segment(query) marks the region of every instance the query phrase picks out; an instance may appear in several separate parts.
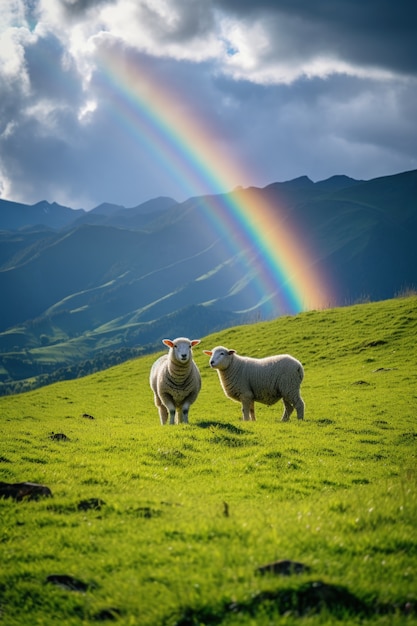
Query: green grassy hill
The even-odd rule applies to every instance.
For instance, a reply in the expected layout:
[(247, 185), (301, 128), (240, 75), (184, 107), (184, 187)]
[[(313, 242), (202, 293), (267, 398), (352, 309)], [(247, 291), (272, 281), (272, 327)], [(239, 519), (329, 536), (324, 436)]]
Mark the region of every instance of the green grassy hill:
[[(161, 427), (148, 383), (149, 369), (156, 355), (143, 357), (85, 378), (51, 385), (25, 394), (0, 398), (0, 482), (32, 481), (50, 487), (54, 497), (22, 502), (0, 498), (0, 623), (10, 625), (95, 624), (105, 622), (159, 626), (210, 624), (234, 625), (305, 624), (417, 624), (417, 593), (414, 581), (417, 564), (417, 419), (417, 296), (309, 313), (227, 330), (204, 338), (194, 352), (202, 375), (203, 389), (191, 411), (189, 426)], [(283, 406), (257, 406), (257, 422), (242, 423), (239, 406), (225, 397), (203, 351), (220, 344), (255, 357), (288, 351), (302, 361), (306, 370), (302, 391), (306, 406), (306, 421), (279, 422)], [(257, 567), (279, 559), (293, 559), (309, 567), (307, 572), (290, 576), (257, 573)], [(53, 575), (68, 575), (86, 585), (81, 589), (69, 589), (47, 581)]]

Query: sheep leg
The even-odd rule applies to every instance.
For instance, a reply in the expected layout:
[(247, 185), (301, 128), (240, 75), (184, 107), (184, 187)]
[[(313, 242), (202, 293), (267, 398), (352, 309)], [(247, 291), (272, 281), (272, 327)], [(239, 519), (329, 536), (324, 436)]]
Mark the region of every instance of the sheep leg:
[(250, 418), (252, 421), (256, 421), (255, 412), (255, 404), (253, 400), (250, 405), (249, 412)]
[(172, 399), (169, 395), (164, 395), (163, 398), (163, 404), (165, 405), (167, 413), (167, 415), (169, 411), (170, 420), (169, 422), (171, 426), (176, 423), (175, 419), (176, 415), (176, 407)]
[(252, 399), (250, 398), (243, 398), (241, 399), (242, 407), (242, 419), (245, 421), (250, 421), (252, 418), (252, 414), (254, 418), (254, 403)]
[(161, 404), (159, 408), (158, 408), (161, 425), (165, 425), (167, 421), (168, 417), (168, 413), (166, 408), (165, 406)]
[(154, 395), (154, 403), (155, 405), (158, 409), (161, 425), (165, 425), (167, 421), (168, 417), (168, 413), (166, 408), (159, 398), (155, 393)]
[(169, 409), (170, 419), (170, 425), (175, 425), (176, 423), (176, 409), (175, 407)]
[(304, 402), (300, 396), (294, 404), (297, 414), (298, 421), (299, 420), (303, 420), (304, 418), (304, 414), (305, 406)]
[(188, 424), (189, 404), (184, 404), (181, 409), (179, 416), (179, 422), (181, 422), (185, 424)]
[[(284, 400), (284, 402), (286, 409), (283, 416), (282, 421), (287, 421), (290, 415), (295, 408), (297, 415), (298, 420), (304, 420), (304, 409), (305, 407), (304, 402), (299, 394), (292, 396), (290, 400)], [(288, 415), (284, 420), (286, 414)]]
[(286, 399), (284, 397), (283, 401), (284, 405), (284, 411), (282, 416), (281, 421), (285, 421), (283, 422), (289, 421), (291, 415), (294, 409), (293, 405)]

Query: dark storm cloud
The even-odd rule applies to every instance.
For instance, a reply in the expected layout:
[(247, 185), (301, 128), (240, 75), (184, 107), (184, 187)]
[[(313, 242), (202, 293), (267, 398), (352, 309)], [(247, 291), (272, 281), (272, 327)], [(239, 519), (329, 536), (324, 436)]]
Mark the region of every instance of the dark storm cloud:
[(80, 77), (73, 61), (67, 54), (60, 41), (53, 34), (49, 34), (45, 37), (40, 38), (34, 43), (27, 45), (25, 49), (25, 63), (31, 86), (32, 99), (46, 98), (73, 106), (79, 104), (82, 93), (82, 88), (80, 82)]
[[(0, 108), (1, 121), (0, 140), (0, 169), (2, 176), (12, 181), (18, 196), (38, 199), (37, 189), (45, 189), (44, 193), (53, 194), (54, 190), (65, 184), (66, 178), (72, 175), (77, 176), (79, 168), (71, 165), (72, 159), (76, 162), (74, 150), (78, 143), (77, 138), (80, 134), (78, 111), (84, 100), (83, 91), (79, 75), (71, 59), (60, 41), (53, 34), (48, 34), (44, 37), (32, 38), (25, 44), (21, 68), (18, 76), (10, 80), (9, 89), (3, 92)], [(23, 84), (18, 79), (24, 77)]]
[(148, 24), (153, 28), (154, 32), (165, 38), (169, 41), (182, 42), (186, 45), (186, 42), (210, 31), (215, 27), (215, 24), (212, 7), (210, 2), (195, 2), (195, 0), (182, 0), (177, 5), (177, 14), (175, 20), (164, 20), (152, 3), (146, 3), (141, 9), (141, 14)]
[(126, 120), (118, 108), (120, 95), (110, 90), (99, 59), (100, 46), (106, 46), (149, 75), (176, 100), (185, 116), (199, 121), (209, 133), (219, 153), (240, 165), (243, 178), (236, 183), (260, 186), (306, 174), (315, 181), (341, 173), (357, 178), (367, 178), (417, 168), (417, 36), (414, 1), (358, 0), (163, 0), (16, 0), (9, 5), (9, 27), (0, 32), (0, 196), (31, 203), (44, 199), (89, 208), (105, 201), (132, 206), (157, 195), (170, 195), (181, 201), (189, 191), (180, 176)]
[(336, 54), (341, 58), (360, 64), (367, 64), (413, 74), (417, 72), (417, 14), (415, 0), (401, 0), (397, 2), (390, 0), (314, 0), (260, 0), (256, 2), (249, 0), (214, 0), (214, 4), (220, 9), (237, 17), (259, 20), (266, 16), (265, 25), (271, 35), (284, 36), (289, 46), (288, 54), (295, 54), (299, 51), (310, 53), (323, 51)]

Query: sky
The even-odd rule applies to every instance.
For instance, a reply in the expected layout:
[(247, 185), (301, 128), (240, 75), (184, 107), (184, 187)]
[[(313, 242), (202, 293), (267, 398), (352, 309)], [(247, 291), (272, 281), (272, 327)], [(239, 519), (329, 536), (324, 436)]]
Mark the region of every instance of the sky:
[(413, 0), (191, 0), (0, 0), (0, 198), (30, 204), (45, 200), (88, 210), (106, 201), (130, 208), (157, 196), (169, 196), (180, 202), (204, 192), (230, 191), (236, 186), (264, 186), (306, 175), (315, 182), (340, 174), (363, 180), (417, 169), (417, 12)]

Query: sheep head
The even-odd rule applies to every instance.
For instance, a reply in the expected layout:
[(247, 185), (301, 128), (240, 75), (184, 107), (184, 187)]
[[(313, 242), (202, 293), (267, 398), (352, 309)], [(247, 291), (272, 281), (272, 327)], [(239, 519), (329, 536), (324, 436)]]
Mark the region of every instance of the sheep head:
[(174, 340), (164, 339), (163, 344), (170, 348), (173, 358), (177, 361), (181, 363), (187, 363), (192, 357), (192, 348), (200, 343), (200, 340), (190, 340), (187, 338), (181, 337)]

